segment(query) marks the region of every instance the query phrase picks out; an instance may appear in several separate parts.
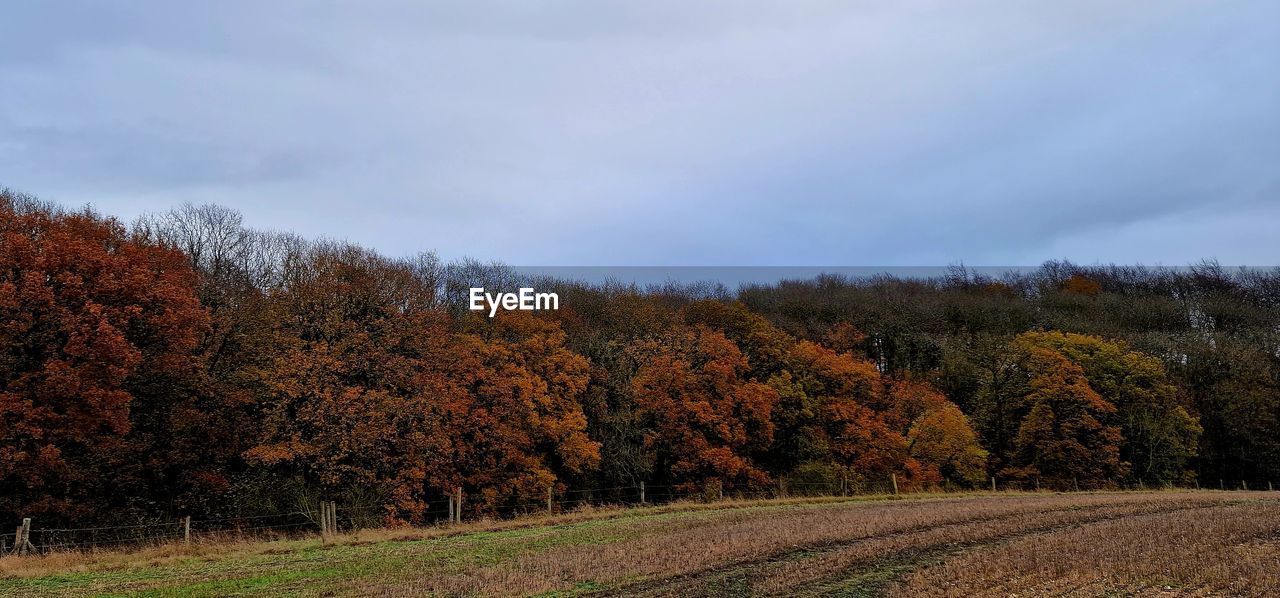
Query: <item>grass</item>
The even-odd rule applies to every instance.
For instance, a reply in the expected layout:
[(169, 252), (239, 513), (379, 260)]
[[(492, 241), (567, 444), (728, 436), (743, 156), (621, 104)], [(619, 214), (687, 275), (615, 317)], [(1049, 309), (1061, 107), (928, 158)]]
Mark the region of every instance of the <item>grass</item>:
[(364, 595), (719, 595), (1027, 595), (1073, 593), (1099, 595), (1154, 591), (1197, 594), (1266, 595), (1280, 591), (1280, 494), (1267, 492), (1165, 491), (1125, 493), (916, 495), (907, 498), (809, 499), (678, 504), (638, 509), (599, 509), (556, 516), (438, 528), (360, 531), (326, 545), (315, 539), (157, 546), (130, 552), (77, 553), (0, 558), (0, 595), (275, 596)]

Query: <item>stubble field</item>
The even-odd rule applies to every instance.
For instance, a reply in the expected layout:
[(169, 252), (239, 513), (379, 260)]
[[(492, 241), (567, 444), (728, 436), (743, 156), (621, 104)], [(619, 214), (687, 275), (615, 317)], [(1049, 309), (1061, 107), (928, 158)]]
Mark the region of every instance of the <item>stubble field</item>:
[(244, 542), (227, 541), (153, 547), (129, 552), (82, 553), (0, 558), (0, 594), (7, 596), (82, 595), (211, 596), (242, 595), (559, 595), (724, 596), (827, 595), (872, 596), (1201, 595), (1252, 596), (1280, 595), (1280, 492), (1155, 491), (1151, 492), (987, 494), (694, 503), (635, 509), (599, 510), (536, 519), (470, 523), (450, 528), (360, 531), (323, 544), (317, 539)]

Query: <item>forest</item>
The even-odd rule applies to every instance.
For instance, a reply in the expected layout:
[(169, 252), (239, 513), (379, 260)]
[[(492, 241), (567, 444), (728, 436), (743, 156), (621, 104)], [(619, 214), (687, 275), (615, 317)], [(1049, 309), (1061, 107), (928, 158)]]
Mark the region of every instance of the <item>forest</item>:
[(0, 196), (0, 522), (35, 516), (43, 522), (120, 523), (186, 515), (213, 517), (284, 511), (309, 496), (339, 497), (345, 504), (369, 505), (389, 524), (420, 524), (445, 517), (439, 499), (463, 487), (469, 516), (507, 516), (553, 492), (649, 485), (686, 492), (748, 493), (805, 483), (871, 490), (893, 478), (906, 489), (984, 487), (989, 481), (1064, 490), (1157, 486), (1235, 487), (1280, 481), (1280, 270), (1229, 269), (1210, 261), (1177, 269), (1049, 262), (1034, 271), (988, 277), (959, 266), (936, 278), (826, 276), (726, 289), (713, 283), (651, 286), (543, 279), (534, 286), (559, 294), (558, 311), (479, 313), (466, 309), (468, 287), (514, 290), (527, 280), (502, 264), (442, 261), (430, 253), (396, 259), (353, 244), (252, 228), (236, 212), (215, 205), (183, 206), (126, 223), (88, 209), (71, 210), (8, 190)]

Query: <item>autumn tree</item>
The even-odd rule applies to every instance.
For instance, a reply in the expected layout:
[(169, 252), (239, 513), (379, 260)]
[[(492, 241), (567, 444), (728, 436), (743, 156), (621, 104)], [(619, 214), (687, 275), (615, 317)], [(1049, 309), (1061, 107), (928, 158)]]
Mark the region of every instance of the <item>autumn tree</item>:
[(448, 406), (445, 422), (450, 439), (450, 452), (443, 456), (454, 470), (460, 483), (479, 500), (481, 510), (535, 501), (544, 496), (548, 488), (563, 488), (564, 479), (593, 470), (600, 462), (600, 444), (586, 435), (587, 421), (579, 401), (589, 382), (589, 362), (564, 348), (565, 336), (558, 324), (516, 311), (491, 319), (473, 316), (455, 340), (442, 370), (465, 394)]
[(579, 473), (596, 465), (599, 446), (585, 435), (586, 420), (576, 400), (587, 384), (587, 362), (563, 348), (564, 336), (556, 324), (517, 314), (459, 323), (435, 301), (435, 288), (413, 264), (387, 259), (346, 245), (316, 245), (308, 250), (305, 265), (292, 274), (276, 299), (282, 312), (278, 356), (266, 379), (274, 394), (266, 407), (263, 439), (245, 454), (255, 464), (303, 476), (309, 483), (334, 494), (372, 487), (380, 493), (389, 518), (421, 521), (432, 502), (461, 487), (470, 497), (468, 507), (483, 512), (540, 497), (564, 475)]
[(663, 336), (635, 342), (629, 351), (640, 365), (631, 383), (631, 391), (648, 424), (644, 439), (645, 448), (652, 453), (658, 472), (669, 471), (670, 478), (683, 492), (704, 489), (706, 484), (717, 483), (725, 490), (757, 488), (769, 483), (770, 477), (756, 462), (754, 457), (765, 452), (773, 439), (772, 411), (778, 398), (775, 390), (763, 384), (743, 379), (749, 364), (735, 344), (722, 334), (702, 326), (674, 330)]
[[(390, 520), (419, 522), (443, 515), (443, 496), (462, 486), (469, 514), (504, 515), (568, 487), (608, 498), (633, 499), (608, 488), (670, 484), (682, 491), (758, 489), (772, 481), (813, 481), (828, 491), (845, 479), (882, 487), (893, 474), (904, 487), (979, 483), (986, 474), (1060, 487), (1124, 484), (1280, 480), (1280, 271), (1230, 270), (1210, 261), (1179, 270), (1048, 262), (1036, 270), (987, 275), (958, 265), (939, 277), (839, 277), (746, 286), (734, 295), (718, 283), (589, 283), (529, 276), (501, 263), (441, 262), (431, 253), (396, 260), (354, 245), (253, 230), (226, 207), (189, 205), (140, 219), (129, 228), (90, 211), (68, 212), (5, 191), (0, 199), (0, 516), (35, 515), (46, 521), (231, 515), (291, 510), (300, 490), (380, 511)], [(501, 290), (529, 286), (561, 293), (558, 312), (481, 317), (466, 310), (466, 288), (478, 284)]]
[[(751, 375), (768, 382), (780, 396), (774, 412), (775, 442), (768, 463), (777, 473), (789, 473), (804, 468), (808, 476), (830, 464), (844, 469), (842, 476), (881, 481), (894, 471), (902, 474), (904, 482), (927, 484), (941, 479), (943, 468), (952, 481), (965, 484), (983, 475), (985, 456), (967, 419), (947, 399), (925, 382), (888, 382), (871, 362), (858, 355), (868, 337), (846, 322), (835, 323), (821, 337), (822, 343), (797, 340), (739, 302), (701, 301), (684, 308), (686, 320), (720, 330), (740, 347), (751, 365)], [(906, 437), (915, 424), (920, 443)], [(913, 451), (927, 458), (922, 461)]]
[(1079, 295), (1089, 297), (1096, 297), (1101, 291), (1101, 287), (1099, 283), (1080, 274), (1075, 274), (1061, 283), (1061, 287), (1062, 291), (1069, 294)]
[(886, 382), (885, 390), (890, 404), (888, 418), (897, 430), (905, 430), (911, 455), (928, 471), (924, 478), (937, 478), (961, 485), (979, 484), (985, 480), (988, 452), (981, 446), (978, 436), (969, 419), (958, 407), (927, 382), (917, 380), (899, 379)]
[(279, 317), (272, 340), (276, 347), (270, 366), (258, 373), (269, 394), (261, 407), (262, 436), (244, 454), (250, 463), (280, 476), (300, 476), (305, 484), (332, 494), (369, 487), (379, 494), (391, 517), (420, 518), (425, 511), (428, 491), (442, 474), (428, 469), (448, 449), (439, 410), (465, 393), (443, 377), (427, 371), (422, 362), (449, 357), (442, 353), (451, 339), (448, 319), (433, 309), (432, 289), (424, 287), (409, 268), (355, 247), (338, 244), (318, 244), (303, 248), (283, 274), (283, 284), (271, 297)]
[(68, 213), (7, 193), (0, 197), (0, 486), (0, 513), (53, 516), (62, 519), (99, 517), (107, 504), (139, 511), (152, 510), (148, 502), (168, 500), (150, 477), (148, 422), (139, 420), (145, 412), (163, 420), (190, 395), (192, 377), (199, 365), (193, 354), (207, 319), (194, 294), (195, 276), (183, 255), (176, 250), (132, 239), (121, 224), (88, 211)]
[(692, 303), (681, 310), (687, 323), (706, 326), (722, 333), (734, 343), (748, 360), (749, 366), (748, 375), (759, 380), (764, 380), (786, 368), (788, 357), (796, 339), (780, 329), (761, 316), (752, 312), (741, 302), (729, 302), (705, 300)]
[(1019, 343), (1053, 349), (1081, 368), (1090, 387), (1116, 408), (1115, 416), (1107, 419), (1107, 423), (1118, 423), (1123, 437), (1120, 459), (1132, 465), (1132, 476), (1149, 483), (1188, 482), (1186, 469), (1189, 459), (1195, 456), (1201, 428), (1198, 421), (1180, 401), (1179, 392), (1169, 379), (1160, 360), (1129, 349), (1123, 342), (1111, 342), (1095, 336), (1058, 332), (1029, 332), (1019, 338)]
[(275, 499), (278, 487), (242, 459), (243, 453), (259, 443), (261, 412), (274, 396), (264, 372), (272, 369), (282, 347), (277, 336), (281, 290), (287, 267), (298, 268), (305, 243), (292, 234), (257, 231), (247, 227), (239, 213), (218, 205), (187, 205), (139, 218), (132, 226), (134, 236), (181, 250), (197, 273), (196, 294), (208, 313), (210, 325), (201, 336), (198, 348), (202, 365), (190, 404), (154, 427), (161, 459), (171, 464), (171, 484), (181, 489), (173, 507), (183, 512), (221, 517), (243, 511), (266, 512), (276, 507), (292, 511), (294, 506)]
[(1010, 453), (1003, 456), (1001, 476), (1027, 480), (1041, 480), (1051, 486), (1064, 487), (1076, 484), (1100, 485), (1117, 480), (1127, 472), (1128, 466), (1120, 457), (1121, 432), (1118, 426), (1109, 424), (1117, 408), (1091, 388), (1083, 370), (1057, 351), (1026, 342), (1017, 344), (1016, 350), (1021, 353), (1020, 368), (1025, 377), (1021, 392), (1013, 398), (1013, 406), (1004, 412), (1006, 420), (1000, 424), (1012, 428)]
[(788, 369), (770, 379), (770, 384), (783, 398), (779, 407), (788, 411), (783, 423), (787, 433), (786, 446), (779, 447), (795, 465), (810, 461), (826, 461), (840, 466), (855, 480), (881, 482), (893, 474), (903, 475), (904, 481), (916, 480), (925, 483), (926, 472), (910, 454), (907, 439), (885, 416), (882, 380), (873, 364), (808, 341), (802, 341), (793, 346), (787, 359)]
[(907, 434), (911, 455), (922, 464), (936, 468), (939, 476), (954, 483), (977, 485), (985, 479), (987, 451), (981, 447), (977, 436), (965, 414), (953, 404), (947, 403), (923, 414), (912, 422)]

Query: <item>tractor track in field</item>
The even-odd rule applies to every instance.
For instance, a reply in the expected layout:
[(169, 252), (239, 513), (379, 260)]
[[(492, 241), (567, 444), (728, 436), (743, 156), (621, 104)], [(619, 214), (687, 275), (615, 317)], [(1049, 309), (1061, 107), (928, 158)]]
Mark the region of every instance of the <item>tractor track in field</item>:
[[(1140, 516), (1224, 507), (1235, 501), (1190, 506), (1153, 504), (1151, 509), (1138, 512), (1112, 513), (1080, 520), (1031, 527), (976, 540), (951, 542), (905, 548), (872, 558), (856, 559), (847, 566), (799, 585), (787, 587), (784, 591), (763, 591), (753, 586), (761, 577), (761, 573), (787, 564), (822, 558), (866, 543), (908, 538), (928, 533), (952, 530), (1001, 521), (1014, 514), (990, 515), (967, 520), (936, 525), (925, 525), (876, 536), (801, 546), (788, 551), (731, 563), (688, 574), (647, 580), (586, 594), (590, 596), (757, 596), (766, 595), (815, 596), (819, 595), (870, 596), (878, 595), (903, 575), (926, 563), (974, 549), (987, 547), (1035, 535), (1048, 534), (1078, 526)], [(1073, 511), (1092, 512), (1125, 505), (1099, 504), (1056, 507), (1035, 513), (1044, 516)]]
[(786, 594), (797, 596), (874, 596), (882, 594), (890, 585), (922, 565), (940, 562), (946, 558), (977, 549), (983, 549), (1034, 536), (1047, 536), (1076, 527), (1099, 524), (1129, 518), (1225, 508), (1237, 503), (1223, 503), (1210, 505), (1188, 506), (1170, 509), (1160, 509), (1138, 513), (1108, 515), (1090, 519), (1029, 528), (1015, 532), (999, 534), (980, 540), (956, 542), (899, 551), (887, 557), (862, 561), (867, 566), (858, 569), (848, 568), (835, 575), (830, 575), (794, 588)]

